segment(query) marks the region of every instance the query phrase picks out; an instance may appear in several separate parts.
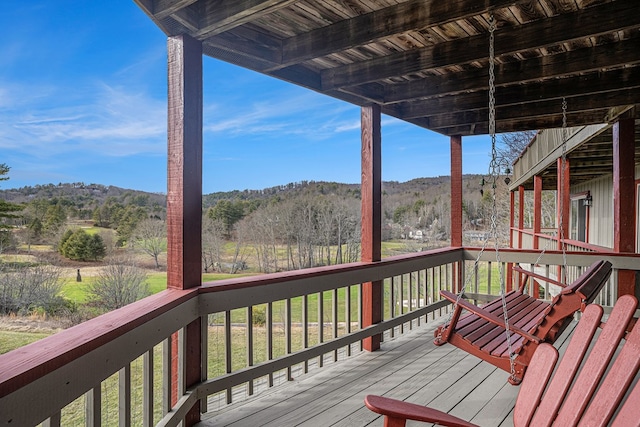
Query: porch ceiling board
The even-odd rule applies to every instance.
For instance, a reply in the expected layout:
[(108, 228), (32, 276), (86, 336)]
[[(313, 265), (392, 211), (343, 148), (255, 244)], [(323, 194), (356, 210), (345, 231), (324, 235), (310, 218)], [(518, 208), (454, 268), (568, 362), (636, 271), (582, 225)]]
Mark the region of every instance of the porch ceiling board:
[[(257, 71), (357, 105), (381, 104), (384, 113), (446, 135), (488, 133), (487, 95), (488, 85), (489, 15), (495, 15), (497, 28), (495, 36), (498, 132), (538, 129), (562, 124), (561, 108), (554, 108), (562, 97), (570, 98), (569, 126), (607, 122), (615, 111), (637, 104), (640, 75), (640, 3), (636, 0), (483, 0), (453, 0), (445, 2), (428, 0), (134, 0), (167, 35), (186, 34), (203, 41), (206, 55)], [(628, 113), (637, 118), (637, 108)]]

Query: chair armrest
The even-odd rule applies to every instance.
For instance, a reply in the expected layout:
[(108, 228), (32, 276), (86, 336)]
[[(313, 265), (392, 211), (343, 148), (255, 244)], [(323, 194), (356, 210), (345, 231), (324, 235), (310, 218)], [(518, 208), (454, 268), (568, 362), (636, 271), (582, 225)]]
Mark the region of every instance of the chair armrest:
[(365, 405), (371, 410), (386, 417), (385, 426), (394, 427), (404, 426), (406, 420), (418, 421), (453, 427), (479, 427), (475, 425), (456, 417), (435, 409), (402, 401), (368, 394), (365, 398)]
[[(503, 319), (480, 307), (474, 305), (463, 299), (460, 299), (457, 304), (464, 309), (474, 314), (487, 321), (503, 328), (505, 327), (505, 323)], [(539, 343), (543, 340), (533, 335), (526, 331), (514, 325), (510, 324), (509, 326), (509, 330), (527, 339)], [(455, 303), (457, 298), (455, 294), (445, 290), (441, 290), (440, 293), (446, 299)]]
[(560, 282), (556, 280), (536, 273), (528, 270), (526, 270), (518, 266), (515, 266), (511, 269), (516, 272), (521, 273), (529, 277), (533, 277), (546, 282), (565, 288), (567, 285)]

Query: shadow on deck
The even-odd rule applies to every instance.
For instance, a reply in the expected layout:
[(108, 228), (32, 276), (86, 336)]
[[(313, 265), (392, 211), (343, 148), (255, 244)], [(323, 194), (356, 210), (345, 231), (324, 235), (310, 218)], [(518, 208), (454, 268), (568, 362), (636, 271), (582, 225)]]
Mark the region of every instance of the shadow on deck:
[[(381, 350), (373, 353), (364, 353), (309, 374), (297, 377), (288, 385), (269, 391), (217, 410), (213, 401), (199, 426), (260, 426), (264, 425), (283, 426), (382, 426), (382, 418), (365, 408), (362, 400), (368, 394), (378, 394), (438, 408), (483, 426), (512, 426), (511, 414), (519, 388), (507, 383), (508, 374), (450, 345), (437, 347), (432, 343), (433, 331), (439, 322), (429, 323), (383, 343)], [(561, 345), (574, 328), (570, 327), (556, 344)]]

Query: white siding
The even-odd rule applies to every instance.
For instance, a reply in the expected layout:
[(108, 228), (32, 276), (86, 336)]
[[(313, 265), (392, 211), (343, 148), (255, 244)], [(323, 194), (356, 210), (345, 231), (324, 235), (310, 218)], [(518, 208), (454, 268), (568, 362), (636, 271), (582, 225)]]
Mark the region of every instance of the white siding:
[(613, 247), (613, 180), (611, 175), (600, 178), (572, 187), (571, 192), (578, 193), (590, 190), (593, 200), (592, 206), (589, 210), (589, 230), (588, 243), (611, 248)]

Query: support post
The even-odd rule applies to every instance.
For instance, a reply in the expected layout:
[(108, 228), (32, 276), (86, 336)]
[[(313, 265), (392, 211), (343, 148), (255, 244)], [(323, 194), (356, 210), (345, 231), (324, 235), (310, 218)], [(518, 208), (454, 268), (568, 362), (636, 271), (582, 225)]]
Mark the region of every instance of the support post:
[(523, 231), (524, 227), (525, 197), (525, 191), (524, 186), (518, 186), (518, 192), (519, 196), (518, 225), (519, 232), (518, 233), (518, 247), (520, 250), (523, 246)]
[(539, 235), (541, 232), (541, 222), (542, 218), (541, 213), (542, 191), (542, 178), (537, 174), (534, 178), (534, 209), (533, 230), (534, 234), (533, 243), (533, 249), (539, 249)]
[[(615, 123), (613, 127), (613, 212), (614, 234), (614, 252), (626, 252), (631, 253), (635, 252), (635, 233), (631, 231), (635, 229), (634, 201), (635, 185), (635, 139), (634, 119), (624, 119)], [(635, 295), (636, 272), (632, 270), (618, 270), (618, 297), (627, 294)]]
[[(450, 137), (451, 186), (451, 208), (450, 213), (451, 247), (461, 247), (463, 242), (462, 235), (462, 162), (462, 137), (459, 135)], [(462, 286), (462, 262), (456, 262), (453, 269), (453, 282), (454, 292), (459, 292)]]
[[(361, 112), (361, 198), (362, 202), (361, 215), (361, 258), (363, 262), (373, 262), (381, 260), (381, 236), (382, 218), (381, 195), (381, 106), (375, 105), (362, 107)], [(363, 326), (366, 327), (382, 321), (382, 281), (363, 283)], [(380, 348), (381, 334), (364, 339), (363, 348), (368, 351), (374, 351)]]
[(450, 151), (451, 173), (451, 213), (450, 217), (451, 225), (451, 247), (462, 247), (462, 206), (463, 202), (462, 197), (462, 137), (458, 135), (450, 137)]
[[(167, 276), (167, 288), (186, 289), (201, 286), (201, 256), (202, 171), (203, 82), (202, 69), (202, 42), (185, 35), (168, 37), (168, 178), (167, 201), (167, 255), (168, 259)], [(201, 381), (201, 347), (200, 318), (187, 326), (183, 335), (184, 363), (182, 372), (176, 357), (172, 357), (172, 376), (177, 380), (173, 395), (176, 401), (181, 397), (176, 393), (180, 389), (184, 390)], [(189, 411), (184, 420), (184, 425), (191, 426), (200, 421), (199, 400)], [(171, 347), (178, 356), (178, 344)], [(177, 381), (181, 382), (179, 388)]]
[(558, 242), (557, 249), (561, 251), (564, 244), (566, 248), (564, 240), (569, 239), (569, 226), (570, 206), (571, 202), (570, 195), (570, 164), (569, 159), (562, 160), (562, 158), (557, 158), (557, 165), (558, 174), (557, 187), (557, 216), (556, 220), (557, 226)]
[[(519, 202), (518, 211), (518, 248), (521, 249), (523, 248), (523, 231), (524, 227), (525, 197), (525, 191), (524, 186), (518, 186), (518, 198)], [(522, 282), (522, 273), (517, 273), (517, 283), (519, 287)]]
[[(512, 248), (514, 247), (514, 235), (513, 237), (515, 222), (515, 191), (510, 191), (510, 209), (509, 232), (509, 247)], [(513, 289), (513, 263), (507, 263), (506, 270), (506, 291), (509, 292)]]

